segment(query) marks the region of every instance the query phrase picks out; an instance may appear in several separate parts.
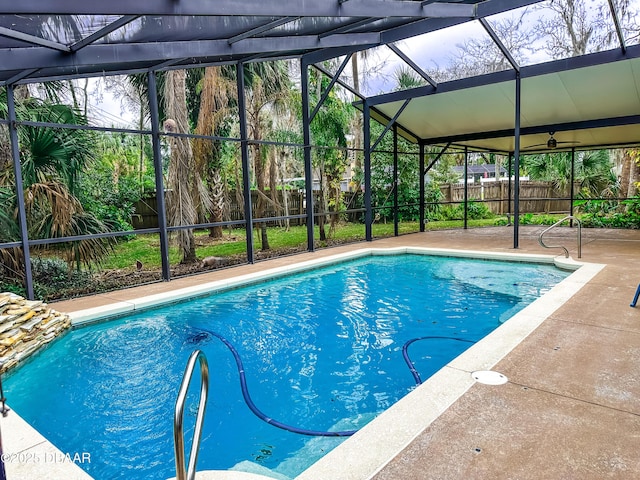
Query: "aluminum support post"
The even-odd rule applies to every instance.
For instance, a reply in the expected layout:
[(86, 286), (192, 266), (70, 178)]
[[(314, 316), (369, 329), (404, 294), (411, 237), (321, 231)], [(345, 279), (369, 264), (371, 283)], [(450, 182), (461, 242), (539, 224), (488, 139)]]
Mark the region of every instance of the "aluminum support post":
[(370, 111), (370, 107), (368, 101), (365, 99), (363, 103), (363, 136), (364, 158), (364, 179), (365, 189), (364, 193), (365, 215), (365, 237), (366, 241), (372, 241), (373, 237), (372, 232), (372, 226), (373, 218), (371, 192), (371, 152)]
[(515, 135), (514, 140), (514, 224), (513, 222), (514, 228), (514, 249), (519, 248), (519, 216), (520, 208), (519, 204), (520, 186), (520, 145), (521, 101), (521, 76), (517, 72), (515, 86), (516, 86), (515, 97), (515, 127), (514, 131)]
[(14, 176), (17, 208), (23, 254), (25, 274), (25, 285), (27, 296), (30, 300), (34, 300), (34, 288), (32, 275), (27, 223), (24, 196), (24, 190), (20, 159), (19, 144), (16, 115), (14, 90), (12, 85), (8, 85), (6, 89), (7, 93), (7, 101), (9, 125), (9, 129)]
[(424, 232), (425, 230), (425, 176), (424, 172), (425, 168), (425, 145), (421, 143), (419, 145), (419, 218), (420, 232)]
[(307, 236), (307, 247), (308, 251), (314, 251), (314, 225), (315, 221), (314, 214), (313, 181), (313, 176), (311, 146), (310, 118), (309, 111), (309, 66), (306, 62), (301, 62), (301, 85), (302, 107), (303, 135), (303, 143), (305, 182), (305, 188)]
[(164, 281), (170, 281), (170, 268), (167, 224), (165, 195), (160, 138), (160, 127), (157, 91), (157, 86), (155, 73), (150, 71), (147, 76), (149, 109), (151, 118), (153, 161), (155, 177), (156, 199), (157, 204), (162, 270), (162, 277)]
[(246, 107), (244, 73), (244, 63), (238, 62), (236, 66), (237, 74), (237, 88), (241, 147), (244, 208), (247, 255), (247, 261), (252, 264), (255, 260), (254, 254), (253, 235), (252, 200), (251, 198), (250, 179), (250, 166), (249, 149), (247, 133)]
[(394, 209), (393, 207), (394, 217), (394, 236), (399, 236), (399, 217), (398, 186), (399, 182), (398, 173), (398, 131), (397, 124), (394, 122), (393, 129), (393, 197), (393, 201)]
[(469, 148), (465, 147), (464, 152), (464, 201), (463, 228), (466, 229), (468, 228), (468, 149)]

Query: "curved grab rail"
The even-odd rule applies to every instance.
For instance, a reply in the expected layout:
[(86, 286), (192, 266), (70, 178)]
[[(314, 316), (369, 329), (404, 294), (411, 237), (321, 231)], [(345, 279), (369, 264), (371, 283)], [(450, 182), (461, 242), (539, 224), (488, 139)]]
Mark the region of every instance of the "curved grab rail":
[(567, 248), (562, 245), (547, 245), (543, 242), (543, 238), (544, 234), (567, 220), (575, 220), (578, 226), (577, 230), (577, 234), (578, 258), (581, 258), (581, 223), (579, 219), (572, 215), (568, 215), (544, 230), (540, 234), (538, 238), (538, 242), (542, 247), (547, 248), (559, 248), (563, 249), (565, 255), (565, 259), (569, 257), (569, 252)]
[[(7, 407), (6, 403), (6, 399), (4, 395), (1, 375), (0, 377), (0, 413), (3, 417), (7, 417), (9, 411), (10, 411), (9, 407)], [(1, 449), (1, 439), (0, 441), (0, 451)]]
[[(209, 381), (208, 364), (207, 360), (203, 352), (199, 350), (195, 350), (189, 357), (176, 402), (174, 414), (174, 444), (176, 468), (176, 480), (194, 480), (196, 473), (196, 466), (208, 394), (208, 385)], [(188, 469), (185, 468), (185, 454), (183, 425), (184, 415), (184, 406), (188, 389), (196, 363), (199, 359), (201, 377), (200, 398), (189, 459)]]

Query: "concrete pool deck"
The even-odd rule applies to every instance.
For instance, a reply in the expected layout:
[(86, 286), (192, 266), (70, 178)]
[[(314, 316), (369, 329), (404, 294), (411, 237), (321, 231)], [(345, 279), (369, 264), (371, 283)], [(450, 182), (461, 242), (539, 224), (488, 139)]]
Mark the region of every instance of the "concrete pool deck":
[[(470, 382), (464, 393), (425, 427), (421, 428), (382, 465), (366, 477), (359, 476), (350, 459), (333, 466), (340, 472), (328, 476), (304, 477), (325, 480), (360, 478), (387, 479), (426, 479), (511, 478), (522, 479), (565, 478), (588, 479), (640, 477), (640, 386), (636, 373), (640, 364), (640, 306), (636, 309), (629, 306), (640, 279), (637, 260), (640, 256), (640, 231), (585, 230), (583, 234), (582, 261), (606, 265), (567, 301), (552, 312), (542, 323), (491, 369), (504, 374), (510, 381), (504, 385), (493, 386)], [(482, 229), (429, 232), (328, 249), (141, 287), (52, 304), (53, 309), (71, 313), (116, 303), (125, 308), (140, 298), (261, 271), (364, 248), (423, 247), (525, 254), (555, 254), (537, 245), (537, 236), (544, 227), (521, 227), (520, 248), (513, 250), (512, 231), (508, 226)], [(575, 230), (558, 229), (544, 238), (560, 238), (575, 257)], [(4, 452), (15, 451), (13, 443), (16, 430), (2, 418)], [(41, 478), (21, 474), (11, 475), (14, 465), (8, 464), (8, 478)], [(382, 435), (368, 441), (368, 445), (383, 444), (388, 440)], [(45, 478), (71, 478), (65, 476), (55, 477), (50, 470)], [(460, 374), (469, 374), (462, 367)]]

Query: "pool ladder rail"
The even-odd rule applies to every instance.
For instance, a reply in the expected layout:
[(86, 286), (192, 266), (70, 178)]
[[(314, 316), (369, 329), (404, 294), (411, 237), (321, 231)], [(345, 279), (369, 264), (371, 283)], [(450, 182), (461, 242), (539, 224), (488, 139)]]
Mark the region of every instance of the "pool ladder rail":
[[(209, 372), (207, 359), (203, 352), (199, 350), (195, 350), (189, 357), (176, 402), (174, 414), (174, 441), (176, 472), (176, 480), (194, 480), (196, 477), (196, 466), (208, 396), (209, 378)], [(194, 432), (189, 459), (188, 468), (186, 468), (185, 461), (184, 430), (184, 407), (188, 389), (196, 364), (199, 361), (201, 375), (200, 396)]]
[(538, 238), (538, 242), (542, 247), (547, 248), (559, 248), (563, 249), (565, 257), (569, 259), (569, 251), (565, 246), (561, 245), (546, 245), (543, 240), (543, 236), (548, 232), (559, 225), (568, 220), (575, 220), (577, 224), (577, 254), (578, 258), (581, 258), (581, 247), (582, 243), (581, 234), (581, 223), (579, 219), (572, 215), (568, 215), (555, 223), (541, 232)]

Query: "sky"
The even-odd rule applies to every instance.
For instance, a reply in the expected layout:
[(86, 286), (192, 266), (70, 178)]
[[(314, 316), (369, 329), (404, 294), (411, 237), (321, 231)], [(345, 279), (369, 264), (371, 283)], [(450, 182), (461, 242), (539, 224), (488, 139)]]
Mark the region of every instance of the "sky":
[[(415, 37), (395, 44), (428, 74), (434, 77), (438, 69), (445, 69), (456, 55), (459, 46), (472, 38), (482, 38), (492, 43), (489, 36), (478, 20)], [(394, 71), (405, 63), (388, 48), (382, 47), (377, 49), (368, 61), (369, 65), (384, 65), (369, 82), (368, 88), (364, 89), (367, 96), (392, 91), (396, 86)], [(487, 18), (489, 25), (499, 33), (497, 23), (508, 19), (519, 19), (522, 15), (523, 21), (520, 31), (531, 32), (526, 39), (534, 38), (533, 29), (541, 19), (557, 18), (554, 12), (546, 8), (547, 2), (536, 5), (517, 9)], [(553, 59), (544, 47), (544, 40), (540, 39), (535, 43), (526, 44), (531, 50), (526, 53), (527, 59), (520, 60), (521, 66), (542, 63)], [(613, 21), (608, 13), (609, 7), (608, 0), (583, 0), (589, 15), (595, 17), (600, 10), (605, 11), (610, 30), (614, 29)], [(605, 47), (592, 41), (590, 51), (601, 48), (614, 48), (615, 44)], [(631, 8), (637, 12), (640, 11), (640, 0), (631, 0)], [(628, 44), (637, 42), (637, 40), (627, 40)], [(503, 42), (507, 44), (506, 39), (502, 38)]]
[(90, 105), (91, 117), (101, 126), (125, 126), (132, 127), (136, 125), (137, 112), (131, 112), (123, 108), (119, 99), (115, 98), (113, 94), (105, 87), (103, 78), (91, 79), (89, 88), (91, 101)]

